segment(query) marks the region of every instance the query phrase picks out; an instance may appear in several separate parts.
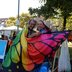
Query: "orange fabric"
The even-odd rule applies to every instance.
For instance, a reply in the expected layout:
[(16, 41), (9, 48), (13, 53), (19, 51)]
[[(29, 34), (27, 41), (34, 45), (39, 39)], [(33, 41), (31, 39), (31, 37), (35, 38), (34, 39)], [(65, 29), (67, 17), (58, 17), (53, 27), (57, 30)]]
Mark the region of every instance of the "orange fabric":
[(72, 31), (71, 31), (68, 37), (68, 41), (72, 41)]
[(72, 41), (72, 35), (69, 35), (68, 37), (68, 41)]
[(8, 45), (12, 46), (10, 45), (12, 45), (12, 40), (9, 40)]

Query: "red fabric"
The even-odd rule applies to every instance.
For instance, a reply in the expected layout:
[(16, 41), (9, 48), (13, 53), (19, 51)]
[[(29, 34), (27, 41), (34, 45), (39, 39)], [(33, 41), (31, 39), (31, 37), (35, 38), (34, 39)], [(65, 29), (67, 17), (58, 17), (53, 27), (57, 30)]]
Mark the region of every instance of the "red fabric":
[(49, 56), (48, 57), (50, 56), (50, 53), (53, 58), (55, 54), (55, 50), (56, 52), (57, 48), (59, 48), (59, 47), (62, 42), (63, 41), (67, 38), (65, 36), (67, 35), (64, 33), (60, 33), (56, 34), (58, 33), (54, 33), (52, 34), (43, 34), (38, 37), (31, 38), (27, 38), (28, 44), (28, 54), (30, 58), (34, 63), (39, 64), (43, 62), (45, 58), (45, 56)]

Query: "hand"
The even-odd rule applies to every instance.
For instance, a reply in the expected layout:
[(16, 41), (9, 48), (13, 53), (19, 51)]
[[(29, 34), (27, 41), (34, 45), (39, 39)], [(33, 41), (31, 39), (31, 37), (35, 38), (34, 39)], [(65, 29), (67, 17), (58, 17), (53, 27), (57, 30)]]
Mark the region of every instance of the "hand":
[(38, 36), (42, 33), (38, 32), (37, 32), (33, 35), (36, 36)]
[(42, 33), (39, 32), (37, 32), (32, 34), (28, 37), (35, 37), (40, 35)]

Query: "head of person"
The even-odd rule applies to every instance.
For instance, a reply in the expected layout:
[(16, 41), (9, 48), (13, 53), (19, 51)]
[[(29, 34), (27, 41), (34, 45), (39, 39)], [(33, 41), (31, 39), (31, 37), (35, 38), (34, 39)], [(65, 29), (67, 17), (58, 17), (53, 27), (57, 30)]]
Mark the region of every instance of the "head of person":
[(28, 28), (32, 30), (35, 26), (37, 22), (35, 22), (37, 21), (33, 19), (31, 20), (30, 20), (28, 24)]
[(45, 21), (39, 20), (38, 22), (37, 29), (39, 30), (44, 29), (49, 30), (49, 26), (48, 28), (45, 23), (43, 22)]
[(4, 40), (8, 40), (8, 36), (4, 35), (3, 41)]
[(2, 40), (8, 40), (8, 36), (6, 35), (2, 35)]
[(2, 41), (4, 39), (4, 35), (1, 35)]
[(14, 31), (13, 36), (16, 36), (16, 31)]

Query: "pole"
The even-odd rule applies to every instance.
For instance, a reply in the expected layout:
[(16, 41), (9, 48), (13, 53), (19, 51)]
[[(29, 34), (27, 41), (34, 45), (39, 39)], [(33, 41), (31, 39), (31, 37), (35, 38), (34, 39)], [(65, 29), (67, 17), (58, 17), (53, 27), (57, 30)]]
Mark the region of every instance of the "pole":
[(19, 21), (19, 17), (20, 5), (20, 0), (18, 0), (18, 19)]
[(17, 25), (17, 34), (19, 31), (19, 24), (20, 22), (19, 17), (20, 5), (20, 0), (18, 0), (18, 14)]

